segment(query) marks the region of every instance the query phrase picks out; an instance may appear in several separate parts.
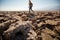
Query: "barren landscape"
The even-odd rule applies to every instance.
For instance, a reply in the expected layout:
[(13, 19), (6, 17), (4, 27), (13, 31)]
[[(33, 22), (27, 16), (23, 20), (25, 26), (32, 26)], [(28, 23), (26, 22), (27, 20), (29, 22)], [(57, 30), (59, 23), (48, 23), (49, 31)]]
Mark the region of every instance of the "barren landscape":
[(0, 40), (60, 40), (60, 11), (36, 11), (33, 13), (29, 13), (26, 11), (0, 11)]

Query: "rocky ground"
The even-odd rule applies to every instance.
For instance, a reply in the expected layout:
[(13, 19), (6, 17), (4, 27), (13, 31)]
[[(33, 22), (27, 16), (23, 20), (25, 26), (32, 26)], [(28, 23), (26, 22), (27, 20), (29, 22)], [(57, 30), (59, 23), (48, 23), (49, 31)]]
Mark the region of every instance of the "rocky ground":
[(45, 12), (37, 11), (39, 12), (30, 13), (22, 11), (23, 12), (15, 11), (14, 12), (12, 11), (10, 12), (0, 12), (0, 40), (60, 40), (60, 13), (59, 11), (55, 12), (57, 11)]

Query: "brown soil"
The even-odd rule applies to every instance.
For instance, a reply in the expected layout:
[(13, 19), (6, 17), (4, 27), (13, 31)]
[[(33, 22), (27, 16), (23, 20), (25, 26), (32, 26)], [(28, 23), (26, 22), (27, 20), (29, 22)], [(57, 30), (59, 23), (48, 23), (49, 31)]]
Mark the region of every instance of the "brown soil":
[(48, 12), (44, 11), (46, 12), (42, 12), (38, 11), (37, 13), (37, 11), (33, 13), (29, 13), (25, 11), (26, 12), (21, 11), (23, 12), (17, 11), (9, 11), (11, 12), (7, 11), (9, 12), (1, 11), (0, 12), (0, 40), (60, 40), (60, 12), (58, 11), (54, 11)]

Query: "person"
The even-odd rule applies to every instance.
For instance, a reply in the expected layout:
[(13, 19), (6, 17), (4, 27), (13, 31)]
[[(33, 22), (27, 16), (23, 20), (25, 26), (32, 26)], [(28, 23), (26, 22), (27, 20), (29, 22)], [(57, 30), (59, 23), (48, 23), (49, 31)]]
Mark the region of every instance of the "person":
[(29, 14), (31, 10), (33, 12), (32, 8), (33, 6), (33, 2), (32, 4), (31, 0), (29, 0)]

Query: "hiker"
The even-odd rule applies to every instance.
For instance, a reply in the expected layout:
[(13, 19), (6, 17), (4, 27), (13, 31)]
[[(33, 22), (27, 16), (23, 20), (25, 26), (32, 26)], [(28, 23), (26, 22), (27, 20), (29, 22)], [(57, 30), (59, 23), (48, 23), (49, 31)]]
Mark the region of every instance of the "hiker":
[(33, 6), (33, 2), (32, 4), (31, 0), (29, 0), (29, 14), (31, 10), (33, 12), (32, 8)]

